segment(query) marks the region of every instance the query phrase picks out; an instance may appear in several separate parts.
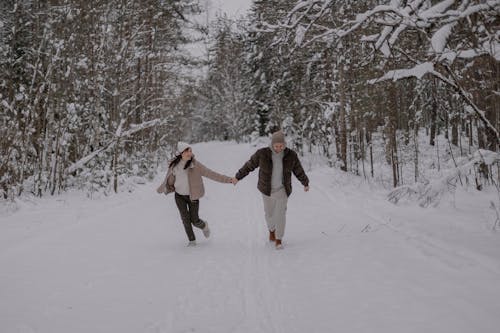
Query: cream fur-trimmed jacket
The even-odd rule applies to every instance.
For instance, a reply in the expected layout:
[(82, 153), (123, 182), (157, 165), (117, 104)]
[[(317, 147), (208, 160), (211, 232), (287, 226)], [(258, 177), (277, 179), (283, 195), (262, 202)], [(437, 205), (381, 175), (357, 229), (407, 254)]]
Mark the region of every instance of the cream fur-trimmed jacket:
[[(190, 193), (190, 200), (199, 200), (205, 193), (202, 177), (206, 177), (215, 181), (222, 183), (230, 183), (231, 179), (230, 177), (220, 174), (208, 168), (198, 161), (193, 156), (191, 164), (188, 168), (188, 178)], [(175, 177), (172, 168), (169, 168), (162, 184), (155, 190), (159, 193), (163, 193), (167, 194), (175, 191), (174, 182), (175, 184)]]

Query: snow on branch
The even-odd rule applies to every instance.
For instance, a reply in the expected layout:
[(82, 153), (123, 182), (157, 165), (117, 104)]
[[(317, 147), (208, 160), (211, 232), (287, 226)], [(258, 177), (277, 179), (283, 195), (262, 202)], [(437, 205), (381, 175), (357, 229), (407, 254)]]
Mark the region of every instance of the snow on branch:
[(421, 12), (419, 15), (420, 18), (426, 20), (424, 19), (429, 19), (442, 16), (442, 13), (455, 3), (455, 0), (444, 0), (429, 8)]
[(112, 148), (116, 143), (116, 141), (113, 141), (109, 143), (109, 144), (102, 148), (95, 151), (79, 160), (71, 165), (66, 169), (67, 173), (71, 173), (77, 170), (82, 168), (83, 166), (102, 152), (106, 151)]
[(125, 119), (122, 119), (116, 131), (115, 132), (115, 136), (103, 147), (82, 158), (68, 167), (66, 170), (69, 174), (83, 167), (87, 163), (101, 153), (107, 151), (112, 148), (122, 139), (130, 136), (142, 130), (152, 127), (165, 124), (169, 121), (166, 120), (156, 119), (139, 124), (131, 124), (129, 129), (123, 132), (123, 126), (125, 122)]
[(148, 121), (141, 124), (131, 124), (129, 129), (121, 134), (121, 137), (127, 137), (135, 133), (151, 127), (152, 127), (166, 123), (166, 121), (163, 121), (159, 119), (153, 119), (155, 120)]
[[(417, 65), (412, 68), (408, 69), (402, 69), (392, 70), (385, 73), (382, 77), (366, 81), (369, 84), (373, 84), (389, 80), (397, 81), (406, 78), (414, 77), (420, 80), (427, 74), (430, 74), (436, 77), (445, 83), (456, 89), (461, 89), (456, 83), (434, 69), (434, 64), (431, 62), (426, 62)], [(484, 116), (484, 112), (475, 108), (472, 113), (476, 112)]]
[[(295, 30), (297, 45), (304, 47), (318, 40), (322, 40), (332, 35), (337, 39), (341, 39), (354, 32), (371, 24), (382, 27), (374, 43), (375, 49), (383, 53), (386, 58), (391, 55), (390, 49), (399, 39), (402, 33), (409, 28), (421, 30), (436, 27), (436, 31), (431, 34), (431, 48), (437, 53), (445, 52), (449, 40), (458, 21), (468, 19), (471, 15), (480, 14), (486, 18), (495, 18), (500, 10), (500, 0), (489, 0), (481, 4), (472, 4), (468, 1), (443, 0), (430, 7), (427, 1), (421, 0), (408, 1), (406, 5), (402, 5), (400, 1), (393, 0), (389, 5), (378, 5), (362, 13), (357, 14), (353, 20), (349, 20), (339, 27), (331, 28), (311, 36), (306, 41), (306, 37), (312, 25), (308, 23), (305, 29), (299, 24), (305, 20), (314, 22), (329, 13), (326, 8), (333, 5), (334, 1), (326, 0), (305, 0), (299, 2), (288, 14), (285, 22), (278, 25), (268, 26), (272, 31), (281, 28)], [(494, 49), (490, 53), (497, 59), (495, 48), (497, 43), (496, 38), (491, 38), (489, 45), (483, 45), (483, 50)], [(321, 10), (311, 15), (311, 9), (316, 6), (320, 6)], [(476, 52), (478, 56), (485, 52)]]
[(441, 53), (444, 51), (449, 38), (452, 32), (453, 27), (456, 25), (456, 22), (454, 23), (447, 24), (442, 27), (436, 32), (434, 34), (431, 39), (431, 44), (433, 51), (437, 53)]
[(480, 4), (474, 5), (469, 7), (463, 11), (455, 11), (451, 12), (454, 13), (457, 18), (457, 19), (461, 19), (466, 18), (474, 14), (482, 12), (491, 11), (496, 12), (496, 15), (498, 15), (500, 5), (500, 1), (498, 0), (489, 0), (484, 4)]
[(384, 81), (391, 80), (396, 81), (404, 78), (415, 77), (418, 79), (420, 79), (425, 75), (429, 73), (436, 74), (434, 68), (434, 64), (430, 62), (424, 62), (426, 63), (419, 64), (414, 67), (410, 69), (403, 69), (393, 70), (389, 71), (379, 78), (367, 81), (369, 84), (373, 84)]
[[(447, 48), (448, 43), (459, 20), (467, 19), (474, 14), (482, 14), (486, 19), (495, 17), (500, 10), (500, 0), (490, 0), (482, 4), (472, 4), (468, 1), (457, 2), (453, 0), (443, 0), (429, 7), (429, 3), (424, 0), (418, 0), (408, 1), (404, 6), (400, 0), (392, 0), (389, 5), (378, 5), (362, 13), (357, 14), (354, 20), (347, 21), (342, 26), (328, 29), (315, 35), (306, 38), (313, 23), (323, 16), (328, 14), (327, 7), (333, 5), (333, 1), (325, 0), (303, 0), (298, 3), (287, 16), (287, 22), (278, 26), (273, 26), (272, 29), (282, 28), (287, 29), (295, 29), (295, 42), (298, 47), (305, 47), (318, 40), (324, 40), (331, 35), (340, 40), (353, 32), (369, 25), (382, 26), (380, 33), (362, 37), (361, 41), (368, 41), (374, 44), (375, 49), (383, 53), (385, 57), (391, 56), (391, 49), (398, 41), (402, 33), (410, 27), (421, 30), (425, 28), (436, 27), (435, 31), (430, 33), (430, 51), (439, 55), (434, 59), (435, 63), (445, 62), (450, 64), (457, 58), (467, 59), (490, 53), (496, 60), (500, 59), (500, 49), (497, 35), (486, 39), (477, 38), (481, 43), (479, 49), (459, 50), (451, 50)], [(426, 73), (425, 68), (430, 68), (429, 64), (424, 63), (411, 70), (388, 72), (384, 79), (404, 78), (410, 76), (420, 77)], [(309, 15), (313, 6), (321, 6), (321, 10), (316, 13)], [(304, 26), (299, 24), (307, 18), (310, 23)], [(475, 34), (483, 29), (476, 29)], [(455, 8), (451, 7), (456, 4)]]
[(445, 173), (445, 175), (435, 182), (427, 184), (421, 184), (401, 186), (391, 191), (387, 197), (390, 202), (396, 204), (404, 198), (416, 198), (416, 199), (421, 207), (427, 207), (431, 205), (437, 206), (439, 203), (442, 196), (450, 189), (454, 189), (458, 180), (463, 176), (467, 175), (471, 169), (480, 164), (484, 164), (490, 166), (500, 162), (500, 153), (487, 150), (480, 149), (473, 154), (470, 158), (461, 165)]

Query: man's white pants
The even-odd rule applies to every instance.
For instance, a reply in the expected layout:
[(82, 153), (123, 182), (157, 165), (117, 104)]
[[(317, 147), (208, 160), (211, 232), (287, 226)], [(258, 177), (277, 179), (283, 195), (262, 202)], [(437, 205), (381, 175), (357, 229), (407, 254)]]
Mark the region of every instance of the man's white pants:
[(263, 194), (263, 201), (264, 205), (265, 217), (269, 231), (275, 231), (276, 238), (281, 240), (283, 238), (286, 222), (286, 213), (288, 197), (284, 188), (279, 190), (271, 193), (271, 197)]

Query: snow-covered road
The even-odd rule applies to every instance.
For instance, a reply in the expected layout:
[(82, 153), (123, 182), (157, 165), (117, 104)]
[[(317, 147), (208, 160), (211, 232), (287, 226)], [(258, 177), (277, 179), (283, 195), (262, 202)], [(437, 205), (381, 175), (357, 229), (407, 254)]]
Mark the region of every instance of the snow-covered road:
[[(77, 194), (39, 200), (32, 203), (20, 202), (19, 212), (0, 215), (0, 332), (217, 332), (385, 332), (440, 332), (497, 332), (500, 325), (500, 236), (488, 228), (490, 215), (483, 213), (489, 203), (477, 194), (469, 206), (422, 209), (411, 205), (397, 207), (385, 201), (381, 190), (368, 186), (358, 179), (326, 168), (313, 167), (308, 173), (312, 189), (306, 194), (296, 180), (288, 208), (288, 219), (283, 251), (276, 251), (267, 240), (261, 197), (256, 188), (256, 171), (235, 186), (205, 181), (207, 195), (200, 202), (200, 216), (209, 222), (213, 234), (207, 241), (197, 229), (198, 245), (193, 248), (186, 247), (186, 237), (172, 196), (157, 195), (154, 190), (164, 175), (159, 175), (155, 183), (141, 186), (134, 192), (91, 201)], [(232, 176), (256, 148), (245, 144), (211, 142), (195, 145), (194, 153), (206, 166)]]

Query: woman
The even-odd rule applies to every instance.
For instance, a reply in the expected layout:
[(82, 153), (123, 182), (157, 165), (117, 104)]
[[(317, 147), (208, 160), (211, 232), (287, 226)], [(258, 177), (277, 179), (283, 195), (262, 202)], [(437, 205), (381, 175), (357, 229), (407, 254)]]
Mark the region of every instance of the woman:
[(177, 146), (178, 155), (170, 162), (165, 179), (157, 190), (158, 193), (167, 193), (175, 192), (175, 200), (189, 241), (188, 246), (196, 246), (196, 239), (192, 225), (202, 230), (204, 235), (207, 239), (211, 233), (207, 223), (199, 218), (198, 214), (199, 208), (199, 200), (204, 194), (204, 187), (202, 177), (207, 177), (215, 181), (223, 183), (233, 183), (234, 179), (230, 177), (219, 174), (206, 167), (194, 158), (190, 145), (180, 141)]

